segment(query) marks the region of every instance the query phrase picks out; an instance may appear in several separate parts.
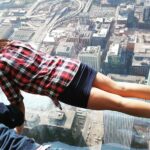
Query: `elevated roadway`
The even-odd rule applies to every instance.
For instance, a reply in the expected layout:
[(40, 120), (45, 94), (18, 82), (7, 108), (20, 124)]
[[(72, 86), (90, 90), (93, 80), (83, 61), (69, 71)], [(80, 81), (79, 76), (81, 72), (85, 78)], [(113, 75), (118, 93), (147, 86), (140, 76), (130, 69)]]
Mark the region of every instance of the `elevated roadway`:
[[(79, 6), (77, 10), (68, 14), (64, 16), (63, 17), (61, 12), (56, 13), (58, 12), (56, 12), (53, 18), (51, 19), (46, 20), (45, 22), (40, 28), (34, 36), (32, 40), (34, 42), (36, 42), (41, 43), (44, 38), (45, 37), (47, 33), (51, 32), (55, 27), (64, 22), (67, 21), (67, 20), (72, 18), (79, 14), (83, 10), (84, 6), (83, 2), (79, 1), (81, 0), (76, 0), (76, 2), (78, 5)], [(30, 10), (30, 14), (28, 11), (28, 15), (32, 14), (33, 9), (34, 11), (35, 6), (37, 6), (42, 2), (44, 1), (40, 0), (39, 1), (39, 2), (35, 4), (33, 8)], [(58, 3), (60, 3), (60, 0), (58, 0), (52, 5), (56, 4), (55, 5)], [(62, 9), (61, 11), (63, 11)]]

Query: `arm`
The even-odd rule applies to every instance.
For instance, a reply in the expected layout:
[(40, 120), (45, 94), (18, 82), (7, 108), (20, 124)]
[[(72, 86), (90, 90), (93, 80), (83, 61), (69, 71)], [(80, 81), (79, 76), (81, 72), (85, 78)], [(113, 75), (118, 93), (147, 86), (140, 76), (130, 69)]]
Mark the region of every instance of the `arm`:
[[(25, 119), (25, 109), (24, 102), (22, 101), (20, 102), (19, 102), (15, 105), (22, 113), (23, 111), (24, 117)], [(22, 133), (24, 126), (24, 124), (20, 125), (22, 126), (18, 126), (16, 127), (16, 131), (18, 134)]]
[[(0, 85), (4, 93), (11, 104), (11, 105), (15, 105), (19, 110), (23, 112), (24, 115), (25, 113), (25, 109), (23, 101), (23, 98), (21, 94), (19, 88), (18, 90), (17, 86), (9, 76), (9, 75), (4, 72), (5, 71), (0, 70)], [(19, 134), (22, 131), (23, 127), (23, 125), (20, 125), (22, 126), (16, 128), (16, 130)]]

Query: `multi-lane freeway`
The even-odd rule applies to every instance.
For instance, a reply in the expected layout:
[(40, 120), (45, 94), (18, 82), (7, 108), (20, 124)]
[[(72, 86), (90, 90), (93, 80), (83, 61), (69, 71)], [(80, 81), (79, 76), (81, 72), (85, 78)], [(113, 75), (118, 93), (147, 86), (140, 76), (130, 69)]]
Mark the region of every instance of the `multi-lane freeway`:
[[(74, 17), (80, 13), (81, 13), (84, 8), (84, 3), (82, 1), (78, 0), (74, 1), (78, 6), (77, 10), (72, 12), (70, 12), (66, 15), (62, 15), (66, 8), (59, 9), (61, 10), (58, 12), (53, 13), (53, 16), (49, 18), (48, 17), (44, 24), (43, 23), (35, 34), (32, 40), (32, 41), (37, 43), (41, 43), (42, 41), (45, 37), (47, 33), (51, 32), (54, 28), (60, 24), (61, 24), (67, 20), (68, 20)], [(36, 17), (34, 18), (38, 17), (42, 17), (42, 15), (34, 15), (33, 16), (34, 12), (38, 6), (43, 5), (41, 4), (48, 1), (46, 0), (38, 0), (31, 8), (28, 12), (27, 11), (26, 17), (31, 18)], [(51, 5), (51, 7), (55, 5), (60, 4), (60, 1), (60, 0), (58, 0), (54, 1)], [(61, 1), (62, 2), (64, 1), (62, 0)]]

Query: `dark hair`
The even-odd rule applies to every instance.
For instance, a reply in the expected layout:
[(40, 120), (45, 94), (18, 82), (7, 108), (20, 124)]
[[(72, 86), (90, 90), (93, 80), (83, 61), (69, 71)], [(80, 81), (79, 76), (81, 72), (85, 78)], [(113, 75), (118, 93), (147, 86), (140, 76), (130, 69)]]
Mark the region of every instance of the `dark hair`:
[(6, 45), (7, 47), (7, 45), (10, 41), (11, 40), (4, 39), (0, 39), (0, 49), (4, 48)]
[(19, 126), (23, 124), (24, 120), (24, 115), (16, 106), (10, 105), (5, 105), (4, 103), (0, 103), (0, 123), (2, 123), (9, 127), (10, 128), (16, 128), (14, 127)]

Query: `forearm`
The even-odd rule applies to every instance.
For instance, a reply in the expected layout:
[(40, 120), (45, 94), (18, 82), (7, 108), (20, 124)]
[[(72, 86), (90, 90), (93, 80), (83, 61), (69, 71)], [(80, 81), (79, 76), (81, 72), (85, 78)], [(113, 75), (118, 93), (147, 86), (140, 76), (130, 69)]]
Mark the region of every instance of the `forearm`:
[(19, 101), (21, 102), (17, 102), (13, 104), (12, 105), (16, 106), (25, 116), (25, 106), (23, 101)]
[[(22, 112), (24, 116), (24, 121), (25, 119), (25, 106), (23, 101), (19, 102), (14, 105)], [(22, 124), (21, 125), (16, 127), (16, 131), (18, 134), (22, 133), (24, 127), (24, 123)]]

